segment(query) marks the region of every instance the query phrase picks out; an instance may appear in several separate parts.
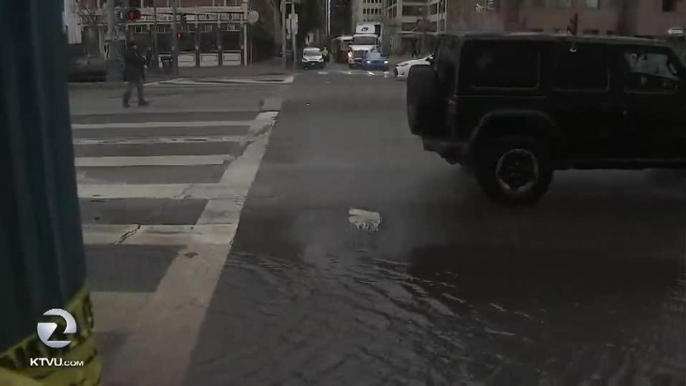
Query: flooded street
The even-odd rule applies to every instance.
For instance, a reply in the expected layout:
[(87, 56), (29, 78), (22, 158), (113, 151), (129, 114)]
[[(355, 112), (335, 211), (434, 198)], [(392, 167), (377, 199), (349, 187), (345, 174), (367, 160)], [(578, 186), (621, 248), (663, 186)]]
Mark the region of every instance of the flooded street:
[[(408, 133), (404, 113), (404, 84), (380, 77), (320, 76), (315, 73), (299, 76), (282, 111), (243, 212), (237, 234), (198, 338), (186, 384), (232, 385), (684, 385), (685, 335), (686, 178), (683, 172), (623, 171), (559, 172), (548, 194), (537, 207), (507, 210), (487, 202), (467, 172), (448, 165), (433, 154), (422, 152), (420, 141)], [(381, 219), (378, 230), (357, 228), (348, 221), (350, 208), (379, 213)]]

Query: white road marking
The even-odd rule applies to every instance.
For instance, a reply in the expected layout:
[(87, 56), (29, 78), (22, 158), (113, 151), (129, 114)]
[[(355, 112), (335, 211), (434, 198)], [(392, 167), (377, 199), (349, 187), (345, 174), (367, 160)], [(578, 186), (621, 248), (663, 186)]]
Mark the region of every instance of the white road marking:
[(86, 138), (76, 138), (72, 141), (74, 145), (93, 145), (97, 144), (114, 145), (156, 144), (169, 143), (192, 143), (225, 142), (240, 142), (245, 136), (205, 136), (201, 137), (160, 137), (138, 138), (104, 138), (100, 139)]
[(181, 121), (165, 122), (129, 122), (107, 123), (94, 123), (72, 124), (72, 130), (87, 129), (109, 129), (132, 128), (155, 128), (178, 127), (188, 128), (195, 127), (215, 127), (238, 126), (250, 126), (254, 120), (240, 120), (238, 121), (191, 121), (185, 122)]
[(232, 160), (234, 157), (227, 155), (192, 155), (190, 156), (148, 156), (96, 157), (75, 157), (75, 163), (76, 167), (119, 167), (142, 166), (184, 166), (207, 165), (220, 165), (227, 161)]
[(150, 184), (136, 185), (116, 184), (78, 185), (79, 198), (92, 199), (114, 199), (137, 198), (181, 199), (233, 199), (237, 197), (237, 193), (232, 191), (230, 186), (224, 186), (212, 183), (204, 183), (200, 184)]
[(367, 71), (367, 74), (370, 75), (375, 75), (375, 73), (371, 71)]
[(236, 224), (213, 224), (191, 225), (141, 225), (131, 224), (121, 225), (99, 224), (83, 224), (83, 233), (84, 245), (106, 245), (110, 244), (121, 245), (185, 245), (193, 243), (217, 245), (230, 245), (231, 239), (224, 237), (235, 231)]
[[(135, 329), (117, 356), (110, 364), (112, 377), (109, 381), (114, 384), (159, 384), (174, 386), (181, 384), (191, 361), (191, 356), (203, 321), (226, 261), (237, 227), (239, 211), (227, 216), (226, 212), (214, 210), (225, 208), (226, 202), (209, 202), (200, 219), (206, 222), (232, 222), (225, 232), (211, 237), (216, 241), (228, 241), (229, 245), (224, 244), (190, 243), (173, 262), (137, 321)], [(258, 170), (270, 134), (268, 130), (249, 146), (243, 155), (230, 165), (224, 175), (236, 178), (230, 179), (231, 185), (214, 184), (212, 198), (230, 198), (237, 199), (235, 208), (240, 209)], [(183, 186), (184, 195), (200, 185)], [(149, 358), (156, 358), (151, 363)]]
[(135, 327), (135, 323), (121, 323), (122, 315), (126, 315), (126, 320), (135, 320), (145, 307), (152, 295), (148, 293), (115, 292), (103, 291), (91, 291), (91, 297), (95, 322), (95, 329), (97, 333), (109, 332), (128, 333), (132, 332)]

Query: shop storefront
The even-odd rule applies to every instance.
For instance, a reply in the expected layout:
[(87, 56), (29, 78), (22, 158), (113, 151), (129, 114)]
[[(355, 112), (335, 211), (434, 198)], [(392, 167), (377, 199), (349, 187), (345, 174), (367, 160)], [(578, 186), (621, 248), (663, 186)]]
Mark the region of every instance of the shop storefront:
[(179, 50), (178, 65), (184, 67), (236, 66), (246, 64), (245, 55), (246, 51), (245, 42), (247, 7), (201, 7), (204, 9), (192, 8), (179, 8), (177, 12), (177, 36), (172, 36), (172, 15), (167, 8), (157, 10), (156, 16), (152, 9), (145, 8), (141, 9), (141, 19), (127, 24), (127, 34), (129, 39), (135, 39), (141, 49), (153, 51), (155, 47), (152, 40), (156, 40), (156, 50), (160, 57), (171, 55), (173, 39), (177, 39)]

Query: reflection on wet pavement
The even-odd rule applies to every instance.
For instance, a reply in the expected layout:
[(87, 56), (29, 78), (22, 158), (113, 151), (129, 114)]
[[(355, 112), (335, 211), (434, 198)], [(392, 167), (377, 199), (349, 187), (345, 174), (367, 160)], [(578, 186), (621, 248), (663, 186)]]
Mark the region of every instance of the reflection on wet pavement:
[(613, 255), (588, 257), (581, 251), (548, 251), (552, 256), (528, 250), (468, 245), (437, 245), (414, 248), (406, 255), (384, 256), (374, 250), (375, 238), (350, 230), (348, 235), (349, 251), (337, 255), (313, 244), (299, 252), (274, 255), (232, 254), (227, 267), (224, 292), (233, 294), (220, 308), (211, 310), (211, 316), (224, 318), (223, 333), (215, 330), (213, 338), (224, 347), (224, 354), (204, 359), (204, 366), (215, 367), (216, 376), (231, 374), (223, 384), (242, 381), (246, 384), (278, 384), (451, 385), (455, 384), (516, 385), (600, 384), (617, 385), (675, 385), (684, 383), (684, 294), (686, 287), (681, 263)]

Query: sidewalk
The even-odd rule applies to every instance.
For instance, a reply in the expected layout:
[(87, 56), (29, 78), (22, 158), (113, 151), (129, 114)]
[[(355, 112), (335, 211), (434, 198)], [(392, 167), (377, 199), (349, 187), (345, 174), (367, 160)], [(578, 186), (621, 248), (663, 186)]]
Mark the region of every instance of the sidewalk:
[(281, 58), (274, 58), (267, 60), (253, 63), (247, 66), (211, 67), (197, 67), (179, 68), (179, 75), (176, 76), (153, 72), (148, 73), (148, 81), (152, 81), (178, 77), (185, 78), (227, 77), (248, 77), (264, 75), (287, 75), (293, 72), (289, 69), (283, 69), (281, 65)]
[[(242, 78), (252, 77), (266, 75), (288, 75), (294, 72), (290, 69), (284, 69), (281, 65), (281, 58), (274, 58), (244, 66), (216, 67), (198, 67), (180, 68), (178, 76), (170, 74), (164, 74), (157, 71), (150, 71), (147, 75), (146, 82), (151, 82), (176, 78), (215, 78), (219, 77)], [(117, 89), (123, 87), (123, 82), (84, 82), (82, 83), (69, 83), (69, 90), (82, 89)]]

